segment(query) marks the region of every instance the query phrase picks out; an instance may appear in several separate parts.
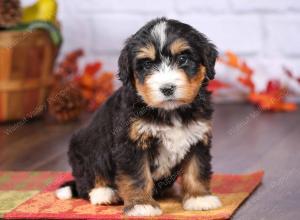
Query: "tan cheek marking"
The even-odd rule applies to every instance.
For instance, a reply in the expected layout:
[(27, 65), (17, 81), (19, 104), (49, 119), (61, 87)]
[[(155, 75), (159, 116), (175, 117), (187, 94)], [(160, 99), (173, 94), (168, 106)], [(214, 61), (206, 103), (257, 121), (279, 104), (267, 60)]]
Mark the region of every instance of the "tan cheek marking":
[(191, 79), (190, 79), (186, 76), (188, 82), (185, 88), (185, 93), (184, 98), (183, 98), (185, 102), (189, 103), (193, 101), (193, 100), (196, 96), (198, 92), (202, 82), (204, 80), (206, 72), (206, 68), (204, 66), (200, 66), (200, 68), (197, 74)]
[(131, 125), (129, 133), (129, 137), (135, 142), (137, 142), (138, 147), (139, 147), (144, 150), (150, 147), (149, 141), (152, 136), (149, 133), (145, 132), (141, 134), (139, 131), (139, 130), (143, 123), (141, 120), (135, 120)]
[(147, 83), (147, 78), (146, 76), (144, 83), (145, 84), (141, 84), (137, 78), (135, 78), (135, 85), (138, 92), (143, 98), (146, 103), (150, 106), (156, 106), (157, 104), (153, 99), (151, 95), (151, 89), (148, 87), (146, 81)]
[(149, 44), (144, 47), (140, 48), (137, 54), (137, 58), (141, 59), (146, 58), (148, 58), (152, 60), (155, 60), (155, 52), (156, 54), (155, 48), (153, 44)]
[(170, 50), (173, 56), (174, 55), (178, 54), (185, 50), (189, 49), (190, 47), (187, 42), (188, 41), (186, 41), (183, 39), (176, 39), (170, 46)]

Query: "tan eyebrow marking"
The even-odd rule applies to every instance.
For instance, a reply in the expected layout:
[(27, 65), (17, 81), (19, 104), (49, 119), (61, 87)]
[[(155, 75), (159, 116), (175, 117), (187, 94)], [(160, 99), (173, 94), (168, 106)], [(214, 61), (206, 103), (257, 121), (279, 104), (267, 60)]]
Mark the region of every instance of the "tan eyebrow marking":
[(173, 55), (178, 54), (183, 51), (191, 48), (189, 47), (191, 46), (189, 46), (187, 41), (183, 39), (179, 38), (172, 42), (172, 44), (170, 46), (170, 50), (172, 54)]
[(156, 53), (155, 48), (153, 44), (148, 44), (144, 47), (140, 48), (137, 54), (137, 58), (141, 59), (146, 58), (148, 58), (152, 60), (155, 60), (155, 55)]

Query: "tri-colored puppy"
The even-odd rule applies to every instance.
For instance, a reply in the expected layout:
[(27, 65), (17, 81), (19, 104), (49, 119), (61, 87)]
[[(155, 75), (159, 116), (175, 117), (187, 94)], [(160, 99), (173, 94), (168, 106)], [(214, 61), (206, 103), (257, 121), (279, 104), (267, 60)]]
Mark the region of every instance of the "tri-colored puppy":
[(210, 193), (211, 165), (211, 124), (212, 110), (209, 93), (206, 89), (209, 80), (214, 78), (215, 73), (214, 69), (217, 53), (215, 46), (202, 34), (190, 26), (175, 20), (161, 18), (149, 22), (136, 33), (128, 39), (119, 59), (119, 77), (123, 84), (105, 104), (99, 109), (91, 123), (73, 136), (70, 144), (69, 157), (75, 181), (66, 184), (57, 191), (57, 196), (62, 199), (67, 199), (73, 196), (89, 199), (92, 204), (110, 204), (123, 201), (125, 214), (131, 216), (153, 216), (162, 214), (159, 204), (154, 200), (163, 190), (172, 185), (179, 175), (182, 179), (183, 208), (187, 210), (208, 210), (217, 208), (221, 206), (219, 199)]

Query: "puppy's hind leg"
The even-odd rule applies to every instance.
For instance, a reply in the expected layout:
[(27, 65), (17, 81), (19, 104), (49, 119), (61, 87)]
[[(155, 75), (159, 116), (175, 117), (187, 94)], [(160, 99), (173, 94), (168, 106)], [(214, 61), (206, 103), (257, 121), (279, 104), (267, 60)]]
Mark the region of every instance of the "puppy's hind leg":
[(96, 179), (95, 187), (90, 191), (89, 196), (89, 197), (91, 204), (96, 205), (105, 205), (114, 204), (120, 202), (121, 199), (120, 198), (118, 195), (117, 190), (110, 186), (109, 185), (105, 180), (98, 176)]
[(104, 149), (102, 149), (103, 145), (98, 146), (99, 152), (95, 156), (93, 167), (94, 177), (93, 175), (94, 180), (94, 184), (92, 188), (89, 192), (89, 197), (91, 204), (96, 205), (102, 205), (115, 204), (121, 201), (118, 195), (114, 181), (115, 172), (113, 163), (112, 162), (111, 155)]

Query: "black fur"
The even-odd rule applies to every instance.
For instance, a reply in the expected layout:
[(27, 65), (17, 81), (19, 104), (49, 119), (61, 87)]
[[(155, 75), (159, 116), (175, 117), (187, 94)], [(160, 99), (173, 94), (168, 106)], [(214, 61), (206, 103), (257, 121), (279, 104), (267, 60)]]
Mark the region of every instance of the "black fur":
[[(150, 22), (127, 40), (126, 45), (122, 51), (119, 60), (119, 78), (123, 82), (123, 86), (117, 90), (97, 112), (90, 124), (73, 135), (70, 144), (68, 155), (75, 179), (78, 196), (82, 198), (88, 199), (88, 194), (94, 186), (96, 175), (108, 180), (110, 187), (117, 188), (115, 179), (118, 174), (125, 174), (131, 176), (135, 183), (137, 188), (142, 187), (146, 184), (141, 174), (145, 156), (149, 159), (151, 172), (155, 170), (153, 160), (157, 156), (158, 140), (154, 137), (150, 142), (151, 148), (145, 150), (138, 148), (128, 135), (132, 118), (141, 118), (146, 121), (158, 124), (172, 126), (172, 122), (171, 118), (175, 115), (181, 119), (183, 124), (187, 124), (200, 118), (204, 120), (210, 120), (213, 112), (210, 101), (210, 93), (205, 89), (209, 79), (213, 79), (215, 74), (214, 68), (217, 52), (214, 45), (209, 42), (205, 36), (194, 29), (190, 26), (174, 20), (169, 20), (162, 18)], [(134, 70), (137, 64), (135, 58), (136, 48), (153, 40), (149, 35), (149, 30), (160, 21), (168, 21), (167, 40), (167, 45), (176, 38), (183, 37), (190, 42), (193, 49), (191, 52), (195, 63), (204, 65), (207, 70), (207, 77), (193, 102), (188, 105), (172, 110), (166, 110), (158, 108), (150, 108), (137, 93), (134, 84)], [(201, 175), (204, 179), (209, 180), (211, 175), (211, 168), (210, 163), (211, 157), (209, 153), (210, 143), (204, 147), (191, 146), (191, 154), (196, 154), (202, 164)], [(161, 190), (172, 185), (181, 171), (181, 164), (177, 164), (172, 171), (172, 175), (155, 182), (154, 194), (158, 195)], [(205, 144), (200, 142), (196, 146)], [(185, 70), (192, 73), (192, 70)], [(167, 54), (168, 50), (163, 52)]]

